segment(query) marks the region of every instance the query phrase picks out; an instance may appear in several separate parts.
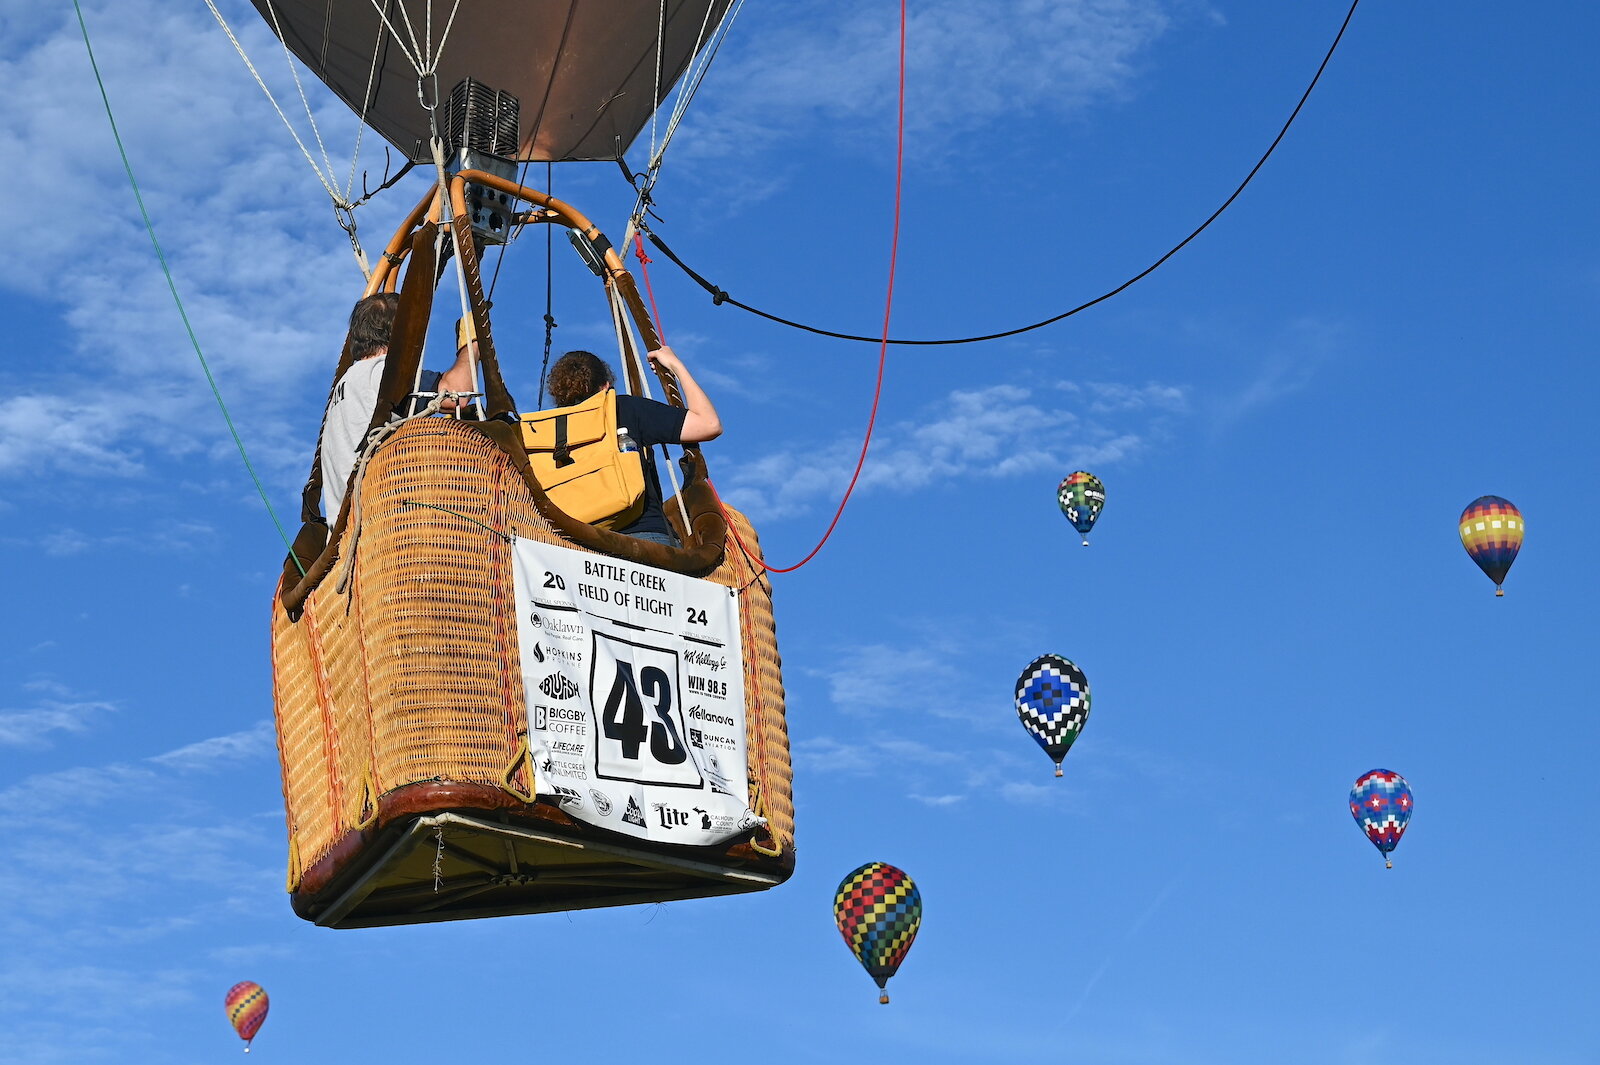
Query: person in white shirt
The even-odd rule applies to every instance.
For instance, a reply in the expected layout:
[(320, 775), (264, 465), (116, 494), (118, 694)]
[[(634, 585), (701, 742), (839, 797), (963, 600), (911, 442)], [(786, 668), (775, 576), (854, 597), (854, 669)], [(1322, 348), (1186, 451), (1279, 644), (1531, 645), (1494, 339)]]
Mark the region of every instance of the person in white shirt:
[[(355, 361), (335, 385), (323, 421), (320, 444), (322, 514), (330, 526), (336, 521), (378, 399), (392, 328), (399, 299), (396, 293), (379, 293), (359, 300), (350, 314), (348, 342)], [(418, 392), (474, 392), (477, 340), (459, 345), (454, 364), (446, 372), (423, 371)], [(415, 413), (428, 401), (415, 393), (397, 406), (395, 414)], [(440, 409), (453, 412), (457, 403), (446, 399)]]

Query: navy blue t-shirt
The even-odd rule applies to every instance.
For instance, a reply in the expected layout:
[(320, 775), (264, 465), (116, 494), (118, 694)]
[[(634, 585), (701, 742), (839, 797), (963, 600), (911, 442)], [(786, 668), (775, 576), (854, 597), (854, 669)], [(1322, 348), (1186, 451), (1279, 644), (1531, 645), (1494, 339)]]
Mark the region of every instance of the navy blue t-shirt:
[(655, 464), (653, 445), (682, 444), (681, 434), (688, 410), (657, 401), (619, 393), (616, 398), (618, 428), (626, 428), (630, 437), (644, 449), (645, 505), (640, 517), (627, 527), (616, 530), (626, 535), (636, 535), (641, 532), (671, 533), (671, 528), (664, 515), (664, 499)]

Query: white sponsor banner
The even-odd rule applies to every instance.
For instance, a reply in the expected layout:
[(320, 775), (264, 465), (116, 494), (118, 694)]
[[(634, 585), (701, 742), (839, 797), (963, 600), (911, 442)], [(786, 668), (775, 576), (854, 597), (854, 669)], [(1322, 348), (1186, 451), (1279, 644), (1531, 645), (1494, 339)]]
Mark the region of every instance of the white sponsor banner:
[(764, 822), (748, 809), (742, 650), (737, 597), (722, 585), (613, 558), (520, 538), (514, 541), (514, 575), (519, 645), (537, 793), (558, 800), (563, 810), (577, 820), (652, 841), (697, 845), (717, 844)]

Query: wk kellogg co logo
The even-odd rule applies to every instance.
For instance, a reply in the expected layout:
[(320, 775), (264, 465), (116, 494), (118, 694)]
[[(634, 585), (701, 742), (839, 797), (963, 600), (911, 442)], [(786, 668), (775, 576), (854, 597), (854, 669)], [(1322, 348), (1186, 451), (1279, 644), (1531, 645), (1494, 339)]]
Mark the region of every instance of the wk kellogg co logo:
[(539, 685), (539, 690), (554, 700), (564, 700), (569, 699), (578, 694), (579, 690), (578, 686), (561, 672), (549, 674)]

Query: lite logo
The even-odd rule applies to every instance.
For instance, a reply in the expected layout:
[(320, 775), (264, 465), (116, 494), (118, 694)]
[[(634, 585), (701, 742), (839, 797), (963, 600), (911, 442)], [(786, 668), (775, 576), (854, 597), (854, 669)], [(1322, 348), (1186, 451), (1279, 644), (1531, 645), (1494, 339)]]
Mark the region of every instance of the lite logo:
[(658, 814), (661, 827), (669, 829), (689, 826), (689, 814), (662, 803), (651, 804), (653, 808)]

